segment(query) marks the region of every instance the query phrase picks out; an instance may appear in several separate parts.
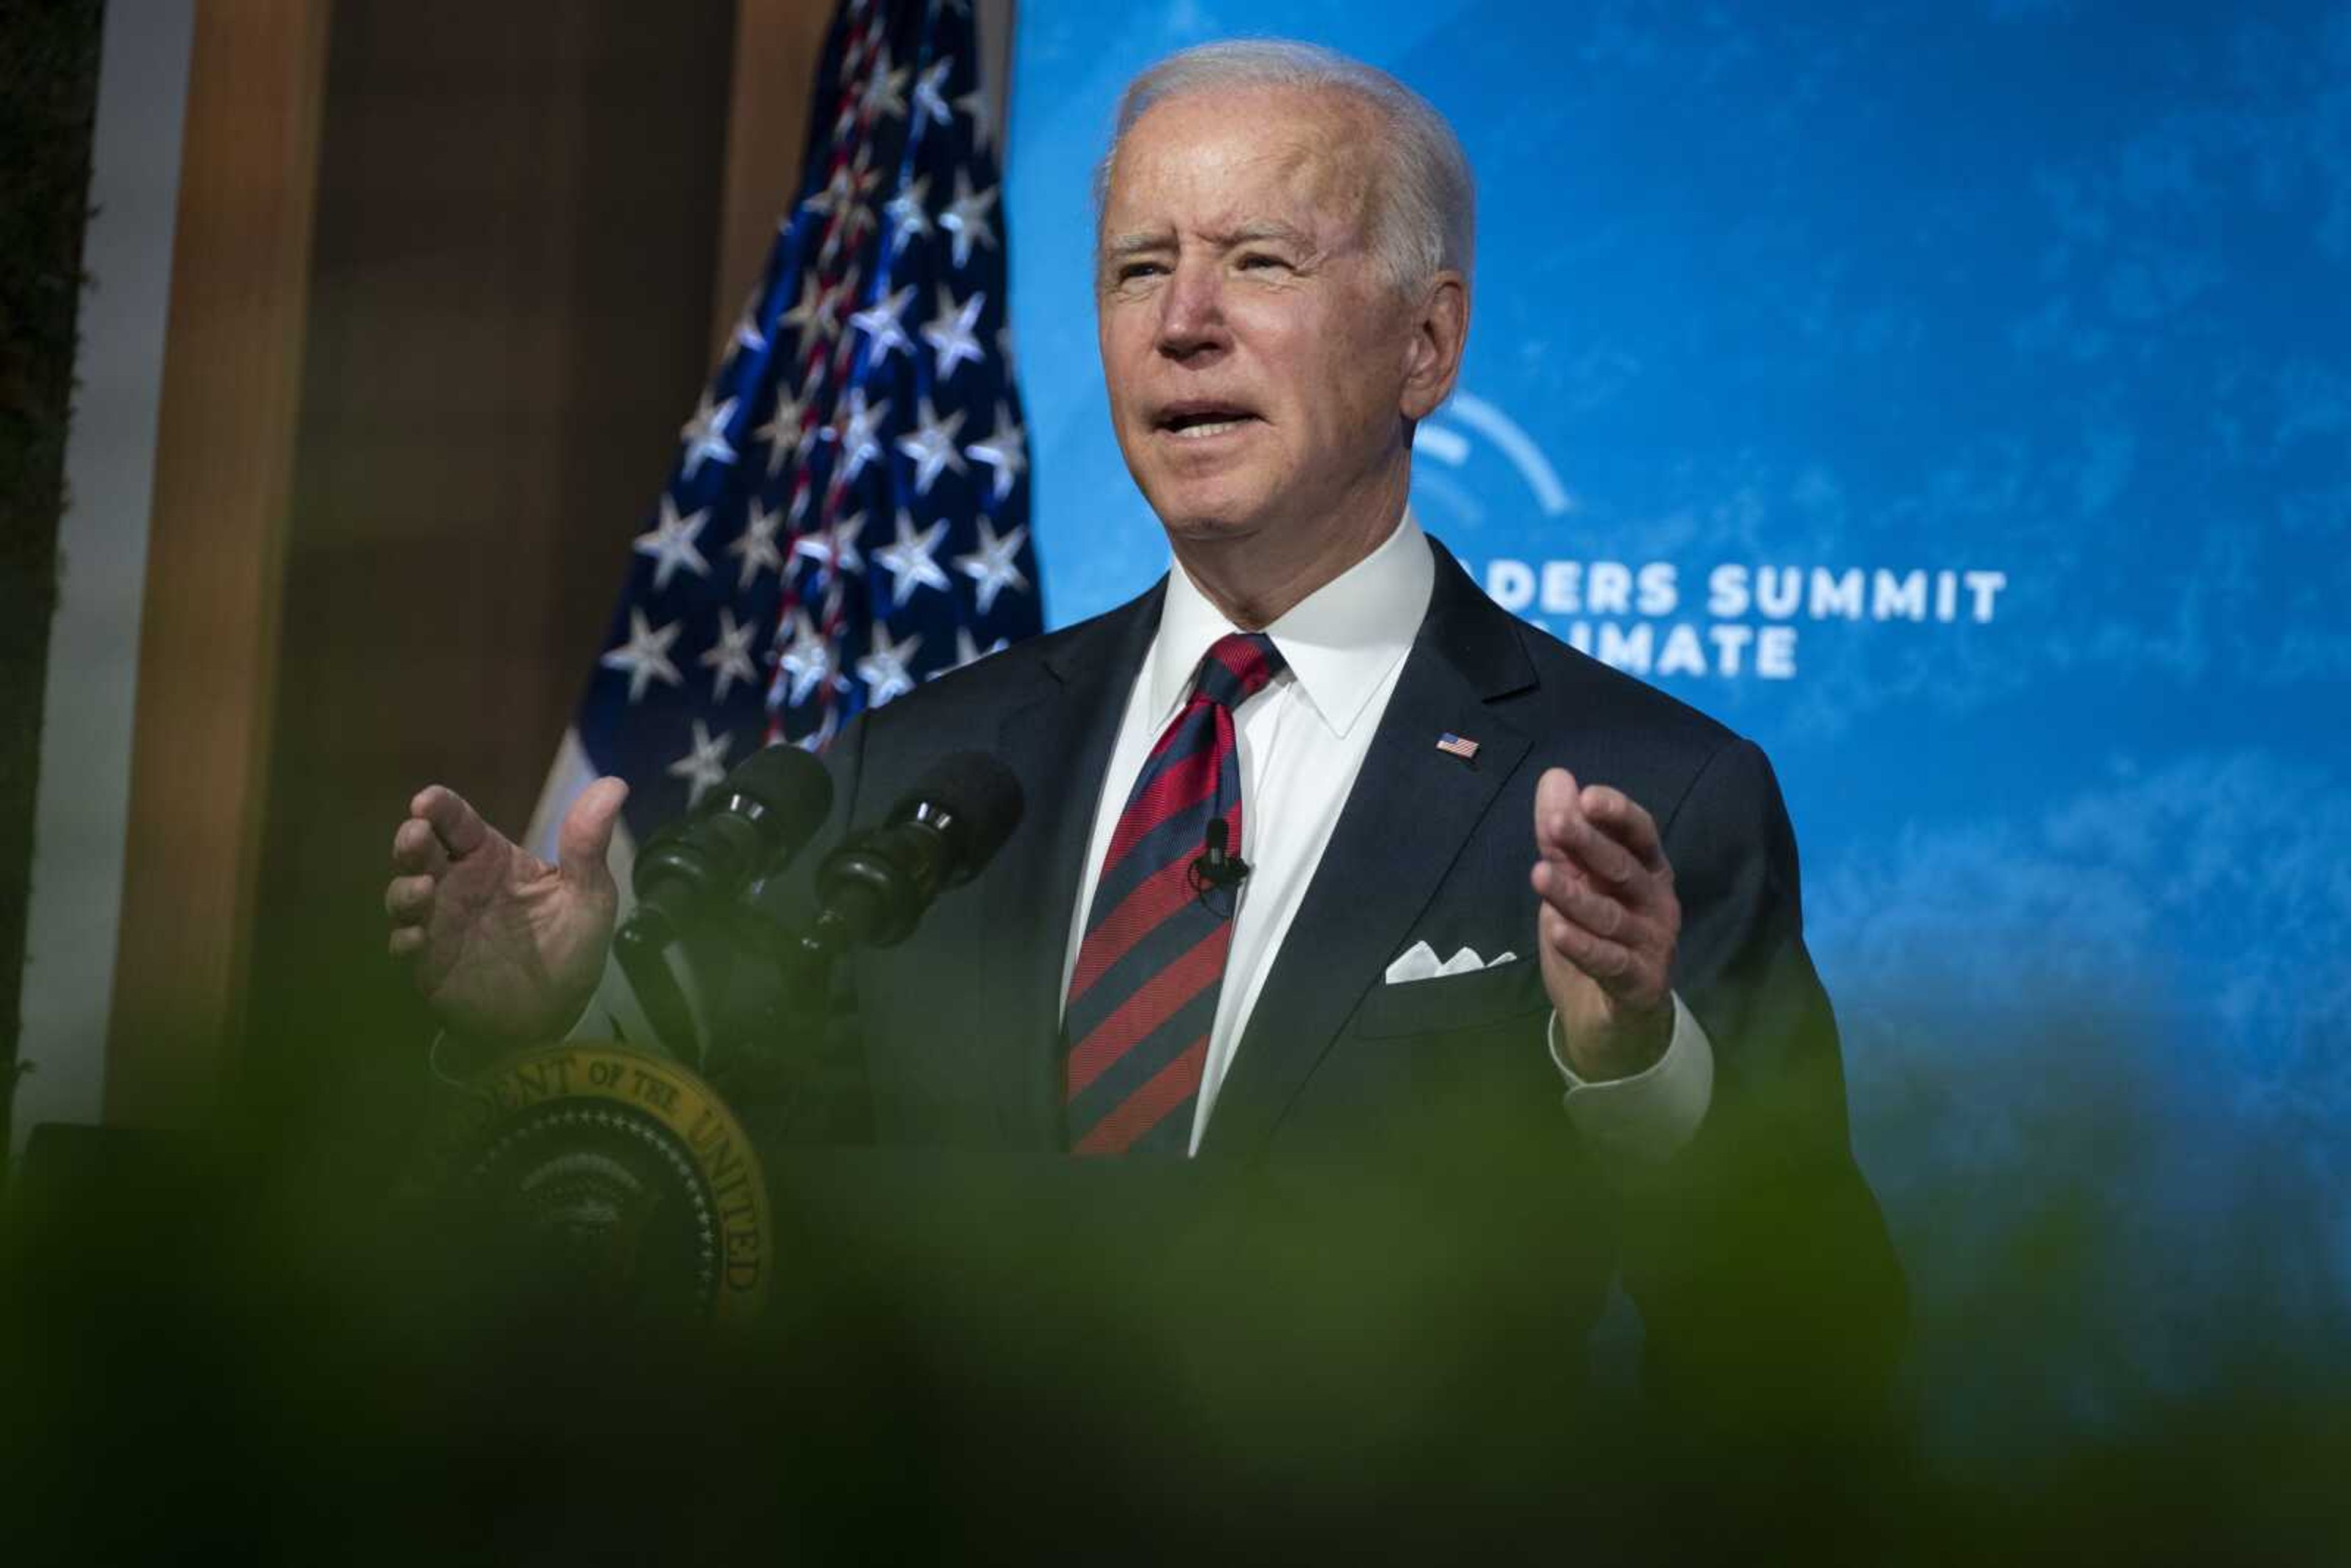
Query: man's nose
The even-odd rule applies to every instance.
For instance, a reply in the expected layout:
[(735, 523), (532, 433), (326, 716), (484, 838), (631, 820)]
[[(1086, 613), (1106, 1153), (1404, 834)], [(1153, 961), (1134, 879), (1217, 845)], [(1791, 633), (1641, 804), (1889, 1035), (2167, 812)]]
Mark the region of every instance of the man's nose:
[(1161, 310), (1156, 346), (1161, 355), (1188, 362), (1221, 349), (1229, 340), (1223, 308), (1221, 280), (1215, 265), (1188, 257), (1177, 261), (1160, 298)]

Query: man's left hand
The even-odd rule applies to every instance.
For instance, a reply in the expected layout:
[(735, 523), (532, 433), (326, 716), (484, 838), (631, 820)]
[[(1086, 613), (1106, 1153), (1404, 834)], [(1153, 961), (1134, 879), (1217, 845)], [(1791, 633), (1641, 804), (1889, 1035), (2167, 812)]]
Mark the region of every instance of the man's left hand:
[(1604, 785), (1581, 786), (1566, 769), (1552, 768), (1539, 779), (1534, 810), (1537, 860), (1530, 877), (1541, 902), (1538, 925), (1541, 962), (1570, 1068), (1588, 1082), (1631, 1076), (1656, 1062), (1671, 1041), (1674, 1015), (1670, 978), (1682, 919), (1672, 871), (1651, 813), (1619, 790)]

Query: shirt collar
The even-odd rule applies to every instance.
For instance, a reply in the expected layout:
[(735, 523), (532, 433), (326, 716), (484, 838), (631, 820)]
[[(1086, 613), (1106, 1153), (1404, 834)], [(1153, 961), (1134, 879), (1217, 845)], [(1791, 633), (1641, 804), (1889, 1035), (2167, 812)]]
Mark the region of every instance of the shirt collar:
[[(1413, 643), (1431, 596), (1436, 570), (1426, 537), (1408, 507), (1387, 539), (1363, 560), (1316, 591), (1266, 628), (1309, 704), (1332, 737), (1344, 737)], [(1188, 695), (1201, 658), (1217, 639), (1237, 630), (1193, 582), (1178, 560), (1170, 571), (1160, 625), (1145, 665), (1154, 724), (1165, 724)]]

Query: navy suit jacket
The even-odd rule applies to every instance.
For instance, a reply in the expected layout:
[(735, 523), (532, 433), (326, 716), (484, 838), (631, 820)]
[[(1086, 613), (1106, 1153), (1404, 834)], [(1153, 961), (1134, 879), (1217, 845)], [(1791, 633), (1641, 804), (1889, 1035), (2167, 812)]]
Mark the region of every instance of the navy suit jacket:
[[(1796, 848), (1771, 771), (1760, 749), (1689, 707), (1503, 612), (1435, 541), (1433, 599), (1349, 800), (1233, 1058), (1198, 1153), (1201, 1166), (1334, 1164), (1446, 1184), (1524, 1218), (1507, 1227), (1573, 1332), (1595, 1318), (1616, 1264), (1644, 1312), (1651, 1387), (1740, 1387), (1753, 1399), (1877, 1398), (1899, 1337), (1903, 1290), (1876, 1207), (1851, 1157), (1835, 1025), (1802, 941)], [(1038, 1153), (1062, 1149), (1058, 994), (1073, 904), (1113, 736), (1159, 619), (1164, 584), (1108, 614), (1002, 652), (905, 695), (848, 727), (826, 758), (837, 783), (832, 820), (814, 842), (879, 822), (926, 766), (952, 749), (992, 751), (1019, 777), (1025, 815), (985, 873), (940, 897), (904, 945), (853, 955), (837, 1000), (831, 1132), (891, 1146)], [(1547, 1051), (1531, 868), (1535, 782), (1550, 766), (1625, 790), (1658, 821), (1685, 912), (1674, 987), (1706, 1029), (1717, 1061), (1713, 1102), (1692, 1144), (1643, 1180), (1611, 1176), (1581, 1145)], [(1481, 972), (1388, 986), (1388, 964), (1422, 939), (1442, 956), (1464, 946), (1520, 958)], [(779, 879), (768, 903), (786, 920), (807, 897), (805, 877)], [(1468, 762), (1435, 747), (1447, 731), (1479, 743)]]

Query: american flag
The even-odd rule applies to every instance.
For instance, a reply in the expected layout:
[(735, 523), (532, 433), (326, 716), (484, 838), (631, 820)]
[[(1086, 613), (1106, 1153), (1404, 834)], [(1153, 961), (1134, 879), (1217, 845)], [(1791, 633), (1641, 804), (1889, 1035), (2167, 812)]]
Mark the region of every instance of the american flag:
[(1480, 747), (1480, 742), (1448, 732), (1444, 732), (1436, 743), (1436, 749), (1465, 760), (1474, 760)]
[(818, 78), (800, 199), (781, 222), (763, 279), (747, 302), (715, 375), (684, 429), (670, 478), (634, 547), (630, 577), (532, 834), (543, 845), (575, 791), (601, 772), (629, 779), (628, 824), (636, 837), (693, 806), (727, 770), (766, 742), (821, 746), (854, 714), (1042, 628), (1037, 570), (1029, 537), (1027, 444), (1011, 364), (1002, 192), (968, 0), (845, 0), (831, 25)]

